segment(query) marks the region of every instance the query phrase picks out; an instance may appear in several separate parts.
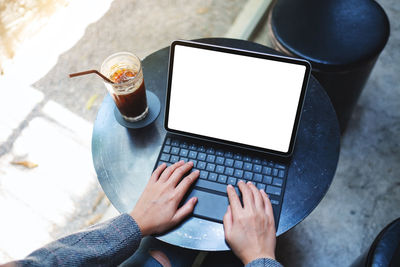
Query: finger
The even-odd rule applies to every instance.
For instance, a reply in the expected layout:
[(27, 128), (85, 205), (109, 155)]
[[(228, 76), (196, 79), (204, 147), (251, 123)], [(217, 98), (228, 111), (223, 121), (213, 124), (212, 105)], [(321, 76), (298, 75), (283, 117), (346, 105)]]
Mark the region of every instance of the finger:
[(227, 210), (223, 218), (223, 223), (225, 235), (225, 239), (230, 232), (231, 232), (233, 221), (232, 215), (232, 211), (230, 205), (228, 205)]
[(175, 187), (186, 173), (193, 167), (193, 162), (188, 162), (186, 163), (174, 170), (168, 181), (170, 183)]
[(177, 200), (180, 202), (191, 186), (197, 179), (199, 176), (200, 171), (199, 170), (195, 170), (197, 171), (192, 172), (181, 181), (176, 188), (177, 196)]
[(227, 191), (230, 207), (231, 205), (232, 215), (234, 219), (240, 212), (241, 212), (242, 208), (239, 198), (235, 190), (232, 185), (228, 185), (227, 187)]
[(238, 184), (238, 186), (242, 194), (243, 206), (243, 208), (252, 207), (254, 206), (254, 200), (252, 192), (248, 186), (242, 181), (241, 180)]
[(255, 208), (260, 211), (264, 211), (264, 201), (262, 197), (261, 193), (256, 187), (253, 183), (249, 182), (247, 184), (251, 191), (252, 191), (253, 197), (255, 204)]
[(156, 182), (159, 178), (161, 174), (166, 168), (167, 167), (166, 163), (163, 163), (157, 167), (152, 174), (150, 178), (149, 182)]
[(182, 160), (178, 162), (177, 162), (174, 164), (165, 169), (163, 173), (161, 175), (159, 179), (160, 182), (165, 182), (172, 174), (175, 170), (184, 164), (184, 161)]
[(186, 202), (183, 206), (178, 209), (173, 217), (172, 216), (171, 222), (175, 225), (182, 221), (183, 219), (193, 212), (193, 210), (197, 202), (197, 197), (193, 197)]
[(272, 224), (274, 227), (275, 229), (275, 224), (273, 211), (271, 203), (268, 196), (265, 192), (264, 190), (260, 190), (262, 197), (264, 201), (265, 208), (265, 212), (270, 220)]

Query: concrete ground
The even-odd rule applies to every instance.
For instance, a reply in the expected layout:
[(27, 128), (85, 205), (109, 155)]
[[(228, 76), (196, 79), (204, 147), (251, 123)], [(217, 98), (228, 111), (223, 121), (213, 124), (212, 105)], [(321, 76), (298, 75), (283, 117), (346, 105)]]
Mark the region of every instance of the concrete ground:
[[(82, 228), (116, 214), (101, 189), (92, 166), (90, 144), (93, 123), (105, 93), (105, 88), (100, 80), (93, 76), (68, 79), (68, 73), (99, 67), (104, 58), (117, 51), (131, 51), (143, 58), (149, 54), (168, 45), (172, 40), (222, 36), (228, 31), (247, 1), (243, 0), (223, 1), (165, 1), (103, 0), (95, 7), (85, 6), (84, 1), (72, 1), (68, 12), (57, 15), (63, 19), (52, 21), (58, 27), (46, 28), (41, 39), (31, 41), (32, 47), (16, 55), (15, 63), (4, 69), (4, 74), (0, 79), (0, 263), (23, 257), (36, 248), (56, 238)], [(400, 3), (395, 0), (379, 0), (391, 21), (391, 35), (388, 43), (378, 60), (358, 103), (342, 142), (339, 164), (333, 183), (326, 196), (312, 214), (292, 230), (278, 238), (277, 252), (278, 258), (285, 266), (347, 266), (369, 245), (380, 230), (395, 218), (400, 217), (400, 151), (399, 147), (400, 139), (400, 38), (399, 27)], [(268, 44), (264, 23), (250, 39), (263, 44)]]

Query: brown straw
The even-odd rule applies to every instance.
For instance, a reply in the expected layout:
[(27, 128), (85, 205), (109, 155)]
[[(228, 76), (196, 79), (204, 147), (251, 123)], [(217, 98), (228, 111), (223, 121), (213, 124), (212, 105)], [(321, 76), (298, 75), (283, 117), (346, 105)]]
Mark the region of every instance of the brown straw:
[(114, 84), (116, 83), (112, 81), (108, 78), (96, 70), (88, 70), (86, 71), (80, 72), (69, 74), (70, 79), (71, 78), (73, 77), (80, 76), (90, 74), (96, 74), (98, 75), (106, 81), (110, 83)]

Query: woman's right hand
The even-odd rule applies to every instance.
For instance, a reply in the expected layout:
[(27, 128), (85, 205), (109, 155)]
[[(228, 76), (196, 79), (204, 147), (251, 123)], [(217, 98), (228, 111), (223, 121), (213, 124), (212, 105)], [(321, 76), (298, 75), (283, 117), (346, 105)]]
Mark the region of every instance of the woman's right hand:
[(275, 259), (276, 233), (273, 212), (271, 204), (267, 194), (263, 190), (259, 190), (250, 181), (246, 184), (241, 180), (238, 185), (242, 195), (243, 207), (234, 188), (230, 184), (227, 189), (230, 204), (224, 217), (223, 221), (226, 240), (235, 254), (240, 258), (245, 265), (254, 260), (260, 258), (268, 258)]

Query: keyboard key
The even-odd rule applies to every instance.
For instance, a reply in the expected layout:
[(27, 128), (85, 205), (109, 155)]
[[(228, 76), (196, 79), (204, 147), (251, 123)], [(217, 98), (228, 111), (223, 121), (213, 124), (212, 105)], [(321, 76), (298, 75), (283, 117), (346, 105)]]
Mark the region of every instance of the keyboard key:
[(171, 138), (167, 138), (165, 143), (166, 145), (170, 145), (171, 143)]
[(215, 161), (215, 156), (213, 155), (207, 155), (207, 157), (206, 161), (212, 163), (216, 162)]
[(272, 185), (273, 183), (273, 185), (281, 187), (283, 184), (283, 180), (278, 178), (274, 178), (273, 181)]
[(225, 169), (225, 167), (220, 165), (217, 165), (216, 168), (215, 172), (216, 171), (218, 173), (223, 174)]
[(160, 159), (161, 160), (167, 162), (169, 161), (170, 157), (170, 155), (168, 154), (162, 153)]
[(261, 164), (261, 159), (257, 158), (253, 158), (253, 161), (252, 162), (256, 164)]
[(180, 145), (181, 148), (183, 148), (187, 149), (188, 147), (188, 143), (186, 142), (182, 142)]
[(236, 185), (236, 183), (237, 179), (233, 177), (229, 177), (228, 180), (228, 184), (235, 185)]
[(265, 167), (264, 165), (262, 172), (262, 173), (267, 175), (271, 175), (272, 169), (269, 167)]
[(194, 144), (190, 144), (189, 147), (190, 150), (197, 150), (197, 146)]
[(243, 160), (247, 162), (251, 162), (251, 158), (249, 156), (245, 156), (244, 155)]
[(232, 167), (233, 167), (234, 161), (235, 160), (227, 158), (225, 161), (225, 166)]
[(262, 182), (262, 175), (260, 174), (254, 174), (253, 181), (258, 182)]
[(253, 176), (253, 173), (246, 171), (244, 173), (244, 179), (248, 180), (252, 180)]
[(223, 183), (225, 184), (227, 181), (227, 176), (222, 174), (221, 173), (218, 177), (218, 182)]
[(240, 169), (243, 167), (243, 161), (237, 160), (235, 160), (234, 167)]
[(222, 193), (227, 194), (227, 186), (224, 184), (219, 183), (207, 180), (200, 180), (198, 179), (194, 185), (194, 187), (200, 188), (209, 189)]
[(180, 157), (179, 161), (180, 160), (183, 160), (185, 163), (189, 161), (189, 159), (185, 157)]
[(257, 183), (257, 188), (260, 189), (264, 190), (265, 192), (265, 188), (266, 186), (265, 185), (261, 183)]
[(171, 145), (174, 146), (179, 146), (179, 141), (175, 139), (173, 141), (172, 139)]
[(197, 167), (197, 160), (189, 159), (190, 162), (193, 162), (193, 168)]
[(246, 163), (248, 162), (244, 163), (244, 165), (243, 169), (249, 171), (251, 171), (253, 167), (251, 163)]
[(199, 178), (203, 179), (207, 179), (208, 175), (208, 172), (203, 170), (201, 171), (200, 172)]
[(225, 153), (221, 150), (216, 150), (216, 155), (219, 156), (223, 156), (224, 154)]
[(201, 145), (201, 146), (198, 147), (198, 151), (201, 152), (206, 152), (206, 148), (205, 147)]
[(215, 169), (215, 164), (208, 163), (206, 169), (208, 171), (213, 172)]
[(165, 145), (163, 149), (163, 152), (168, 153), (170, 153), (171, 147), (172, 146), (166, 145)]
[(273, 167), (274, 167), (274, 163), (270, 161), (268, 162), (268, 166)]
[(261, 173), (262, 169), (262, 166), (257, 164), (254, 164), (253, 167), (253, 171), (257, 173)]
[(266, 193), (269, 194), (278, 195), (278, 197), (281, 193), (281, 188), (275, 186), (269, 185), (266, 188)]
[(208, 180), (214, 181), (218, 181), (217, 180), (218, 175), (217, 174), (212, 172), (213, 173), (209, 173), (208, 178)]
[(243, 176), (243, 171), (242, 170), (238, 170), (236, 169), (234, 173), (234, 176), (238, 178), (242, 178)]
[(197, 158), (197, 154), (199, 154), (195, 151), (190, 151), (188, 155), (189, 159), (190, 158), (196, 159)]
[(217, 155), (216, 160), (215, 162), (220, 165), (224, 164), (224, 158), (219, 156), (218, 156)]
[(229, 152), (225, 152), (225, 158), (233, 158), (233, 153)]
[(225, 168), (225, 174), (229, 176), (233, 175), (234, 171), (234, 169), (229, 167)]
[(179, 155), (183, 157), (187, 157), (188, 156), (188, 152), (190, 152), (186, 149), (184, 149), (182, 148)]
[(270, 199), (271, 204), (275, 205), (279, 205), (279, 201), (275, 199)]
[(286, 169), (286, 166), (281, 164), (276, 163), (274, 167), (280, 169), (284, 169), (282, 170)]
[(237, 153), (234, 155), (234, 159), (237, 160), (242, 160), (242, 155), (241, 155)]
[(266, 184), (271, 184), (272, 182), (272, 177), (270, 176), (263, 176), (263, 183)]
[(198, 153), (197, 159), (200, 160), (205, 161), (207, 155), (204, 153)]
[(283, 178), (284, 178), (284, 176), (285, 172), (283, 170), (279, 170), (278, 177)]
[(207, 154), (215, 154), (215, 150), (212, 148), (207, 148), (206, 151)]
[(177, 147), (172, 147), (171, 152), (171, 154), (178, 155), (179, 154), (179, 150), (181, 150)]
[(179, 157), (175, 155), (172, 155), (170, 159), (171, 164), (172, 163), (175, 163), (179, 161)]
[(274, 176), (278, 176), (278, 169), (274, 168), (272, 171), (272, 175)]
[(198, 161), (197, 168), (200, 169), (205, 169), (206, 167), (206, 162), (202, 161)]
[(268, 166), (269, 163), (270, 162), (264, 159), (262, 161), (262, 165), (267, 166)]

